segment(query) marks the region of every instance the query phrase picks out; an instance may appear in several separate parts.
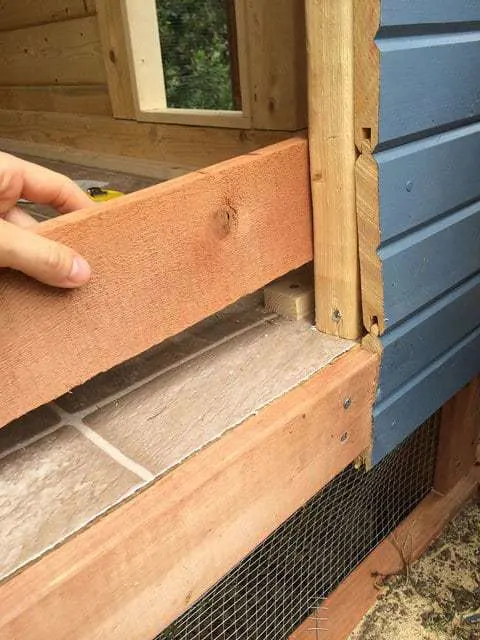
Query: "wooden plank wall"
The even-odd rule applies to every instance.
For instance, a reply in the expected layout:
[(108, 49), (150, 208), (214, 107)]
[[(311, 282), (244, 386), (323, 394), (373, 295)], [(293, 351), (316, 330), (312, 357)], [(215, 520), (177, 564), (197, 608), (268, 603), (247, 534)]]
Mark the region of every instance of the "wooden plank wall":
[(379, 460), (476, 375), (480, 369), (480, 181), (477, 174), (480, 155), (480, 78), (477, 71), (480, 52), (480, 2), (461, 0), (356, 0), (356, 109), (356, 142), (361, 154), (357, 164), (357, 197), (364, 324), (372, 334), (366, 341), (383, 355), (375, 415), (374, 462)]
[(86, 2), (82, 0), (47, 0), (41, 3), (34, 0), (23, 0), (19, 2), (0, 2), (0, 108), (9, 110), (50, 111), (106, 115), (111, 113), (111, 109), (93, 0)]
[[(0, 149), (7, 146), (13, 153), (12, 141), (19, 141), (19, 153), (29, 143), (38, 155), (38, 145), (60, 146), (64, 159), (69, 160), (69, 150), (81, 151), (91, 154), (85, 163), (96, 166), (92, 154), (100, 154), (99, 165), (108, 165), (107, 157), (119, 154), (137, 159), (157, 160), (164, 170), (160, 177), (165, 179), (219, 162), (286, 139), (306, 126), (304, 19), (303, 5), (295, 0), (283, 0), (275, 17), (276, 30), (272, 28), (267, 3), (244, 1), (249, 20), (247, 32), (251, 58), (248, 74), (255, 93), (252, 99), (255, 113), (252, 129), (224, 129), (216, 127), (175, 125), (136, 121), (132, 82), (119, 0), (21, 0), (10, 2), (0, 1)], [(283, 49), (272, 46), (265, 38), (294, 50), (286, 63)]]

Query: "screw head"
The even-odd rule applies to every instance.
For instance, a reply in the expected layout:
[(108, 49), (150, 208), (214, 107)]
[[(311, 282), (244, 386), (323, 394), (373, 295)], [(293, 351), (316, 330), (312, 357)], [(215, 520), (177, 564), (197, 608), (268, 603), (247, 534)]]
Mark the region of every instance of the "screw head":
[(332, 314), (332, 320), (337, 323), (341, 323), (340, 322), (342, 319), (342, 315), (339, 309), (334, 309), (333, 313)]
[(351, 407), (352, 402), (351, 398), (346, 398), (345, 400), (344, 398), (343, 405), (344, 409), (347, 410)]

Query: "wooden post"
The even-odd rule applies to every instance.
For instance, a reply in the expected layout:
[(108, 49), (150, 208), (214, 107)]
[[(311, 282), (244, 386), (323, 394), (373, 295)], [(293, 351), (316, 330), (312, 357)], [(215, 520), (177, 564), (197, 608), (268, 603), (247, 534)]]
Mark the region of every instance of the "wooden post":
[(314, 225), (316, 320), (319, 330), (346, 338), (355, 339), (361, 335), (361, 304), (355, 190), (355, 169), (356, 153), (354, 137), (353, 36), (353, 0), (306, 0), (307, 20), (309, 103), (309, 136)]
[(445, 405), (442, 410), (436, 470), (434, 487), (439, 493), (446, 494), (465, 476), (469, 473), (476, 460), (477, 447), (479, 443), (480, 431), (480, 378), (476, 378)]
[(135, 119), (134, 91), (130, 71), (126, 38), (122, 10), (117, 0), (98, 0), (96, 6), (98, 24), (107, 77), (109, 93), (114, 117), (128, 119)]

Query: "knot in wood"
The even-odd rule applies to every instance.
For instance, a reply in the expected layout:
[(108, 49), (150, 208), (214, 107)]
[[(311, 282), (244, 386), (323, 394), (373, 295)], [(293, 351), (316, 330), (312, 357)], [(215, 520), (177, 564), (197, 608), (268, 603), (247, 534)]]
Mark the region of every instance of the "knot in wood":
[(226, 205), (214, 213), (214, 220), (216, 235), (221, 239), (225, 238), (237, 228), (238, 224), (238, 214), (231, 206)]

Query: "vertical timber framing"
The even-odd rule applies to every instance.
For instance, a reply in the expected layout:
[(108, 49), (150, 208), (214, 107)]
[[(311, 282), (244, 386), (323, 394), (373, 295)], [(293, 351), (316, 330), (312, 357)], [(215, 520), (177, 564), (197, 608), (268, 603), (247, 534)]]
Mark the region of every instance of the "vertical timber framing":
[(362, 334), (360, 282), (355, 184), (355, 170), (356, 154), (354, 128), (354, 77), (353, 0), (306, 0), (309, 100), (309, 136), (314, 225), (316, 320), (319, 330), (346, 338), (355, 339)]
[(108, 89), (114, 117), (126, 119), (135, 119), (136, 113), (132, 81), (130, 71), (129, 56), (121, 7), (118, 0), (96, 0), (97, 18), (103, 55), (107, 76)]

